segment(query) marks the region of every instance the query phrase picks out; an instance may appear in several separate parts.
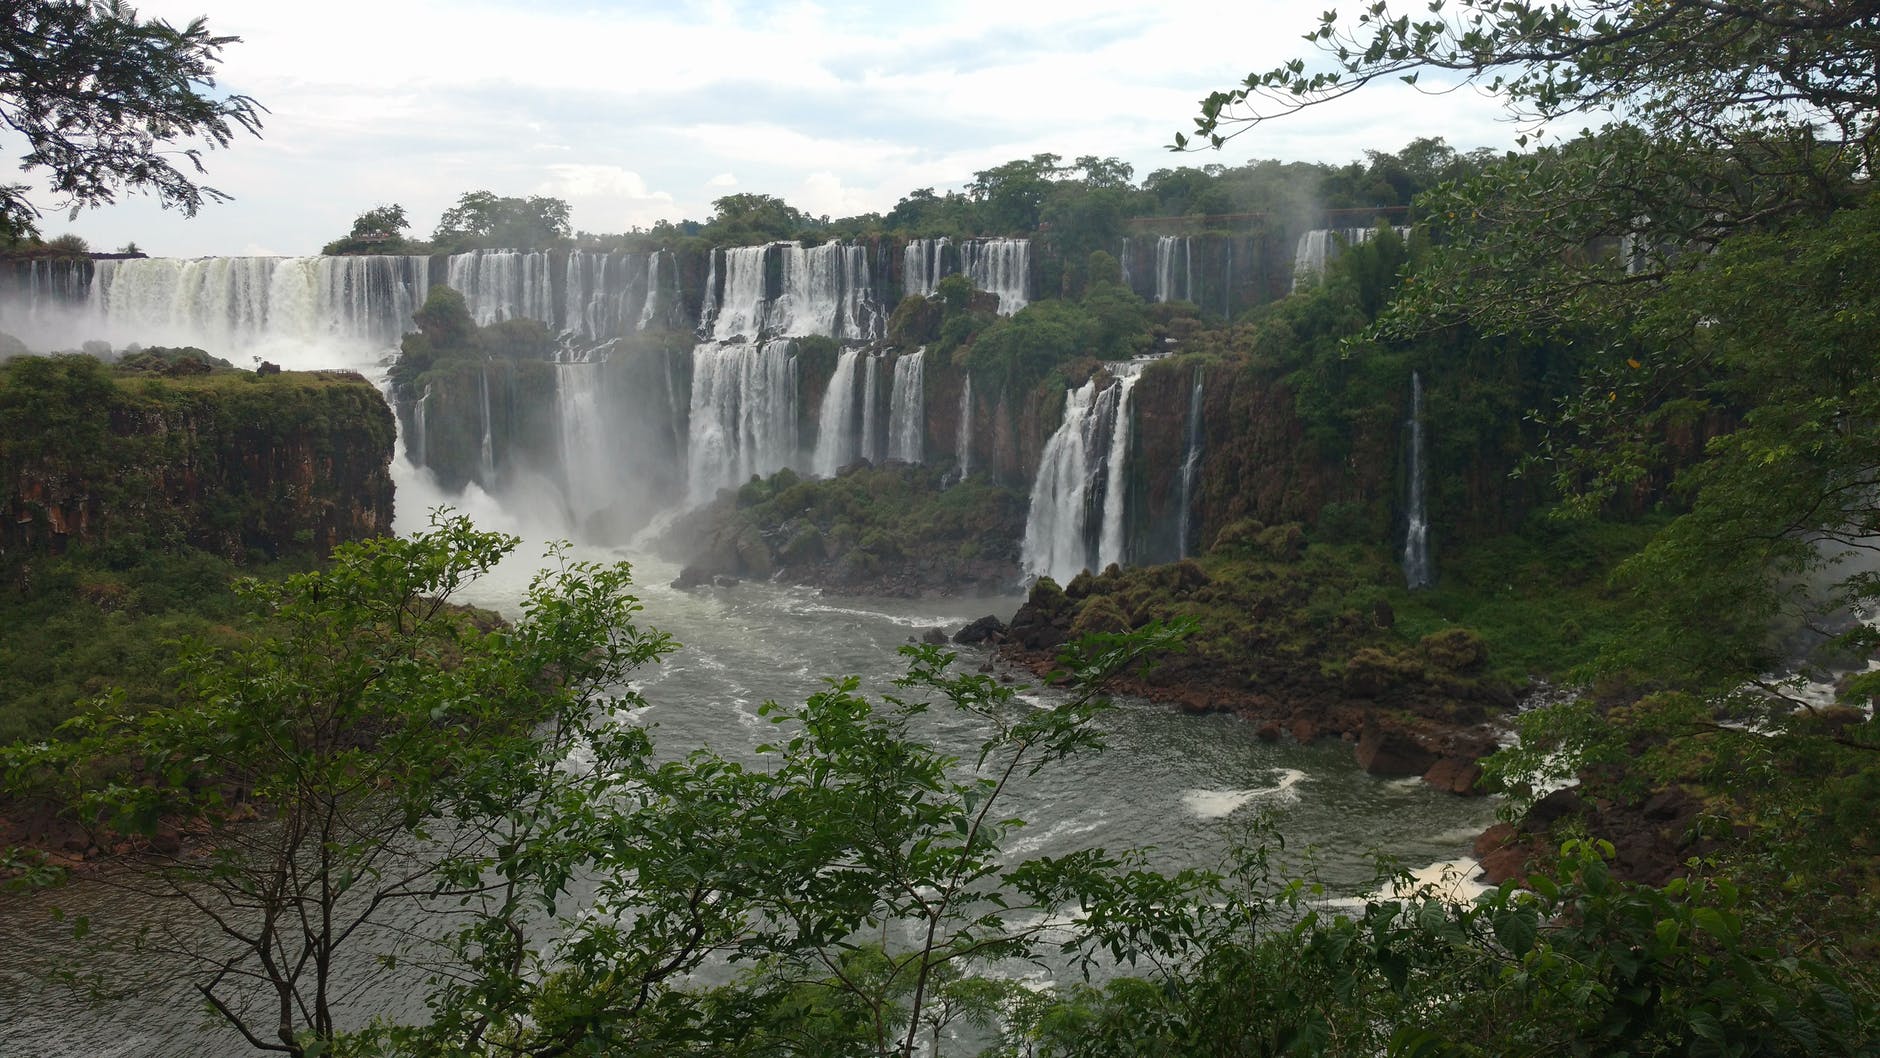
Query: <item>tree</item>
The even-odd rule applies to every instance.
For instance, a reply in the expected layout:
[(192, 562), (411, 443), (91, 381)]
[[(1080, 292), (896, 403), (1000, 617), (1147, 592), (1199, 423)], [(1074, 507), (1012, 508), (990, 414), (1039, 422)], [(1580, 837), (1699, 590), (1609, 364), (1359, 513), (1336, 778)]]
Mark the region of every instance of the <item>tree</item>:
[[(1177, 956), (1212, 903), (1213, 875), (1143, 870), (1140, 856), (1092, 851), (1013, 862), (1004, 855), (1005, 795), (1044, 766), (1100, 746), (1101, 683), (1176, 643), (1185, 630), (1152, 625), (1131, 636), (1094, 638), (1065, 656), (1068, 698), (1053, 709), (1033, 708), (993, 675), (951, 673), (951, 653), (909, 646), (909, 674), (879, 703), (859, 694), (855, 679), (835, 680), (799, 708), (764, 706), (778, 736), (758, 768), (702, 750), (660, 764), (646, 729), (615, 715), (643, 703), (625, 680), (671, 646), (663, 635), (635, 627), (626, 567), (574, 562), (553, 550), (512, 626), (447, 603), (516, 545), (452, 516), (408, 540), (380, 539), (336, 548), (330, 568), (248, 588), (264, 616), (232, 647), (185, 653), (180, 701), (132, 713), (108, 698), (66, 727), (67, 740), (0, 749), (0, 775), (49, 787), (87, 824), (149, 842), (112, 884), (177, 907), (146, 959), (174, 956), (198, 992), (258, 1050), (300, 1056), (328, 1053), (569, 1054), (740, 1050), (804, 1054), (805, 1004), (838, 1017), (819, 1032), (842, 1053), (912, 1056), (924, 1035), (983, 1003), (985, 969), (1001, 959)], [(380, 1024), (345, 1038), (335, 1000), (360, 989), (378, 963), (416, 961), (436, 967), (428, 1024)], [(918, 727), (931, 707), (956, 709), (987, 732), (976, 760), (963, 763), (922, 742)], [(693, 976), (721, 954), (752, 968), (731, 988), (705, 989)], [(200, 851), (165, 837), (182, 820), (200, 835)]]
[[(1423, 212), (1447, 244), (1387, 326), (1398, 332), (1468, 320), (1493, 331), (1561, 330), (1630, 312), (1656, 278), (1697, 261), (1728, 234), (1797, 217), (1822, 217), (1865, 196), (1860, 174), (1872, 171), (1880, 93), (1880, 27), (1871, 2), (1714, 3), (1709, 0), (1578, 0), (1560, 4), (1464, 0), (1400, 15), (1388, 1), (1363, 7), (1354, 21), (1329, 10), (1309, 35), (1330, 61), (1315, 68), (1299, 58), (1203, 99), (1194, 135), (1177, 134), (1174, 147), (1220, 143), (1262, 123), (1335, 99), (1383, 79), (1473, 84), (1500, 96), (1513, 117), (1555, 145), (1532, 155), (1511, 158), (1425, 201)], [(1564, 118), (1608, 114), (1615, 124), (1564, 143), (1550, 128)], [(1611, 249), (1622, 241), (1645, 252), (1616, 256)]]
[(975, 174), (967, 189), (970, 196), (979, 206), (981, 227), (986, 234), (1015, 234), (1036, 230), (1044, 203), (1054, 184), (1066, 171), (1060, 155), (1040, 152), (1029, 159), (1015, 160)]
[[(1524, 0), (1464, 0), (1399, 16), (1387, 1), (1366, 5), (1353, 23), (1332, 9), (1308, 36), (1332, 62), (1310, 72), (1303, 58), (1248, 76), (1240, 86), (1208, 96), (1195, 123), (1197, 139), (1216, 145), (1264, 121), (1346, 95), (1379, 80), (1402, 79), (1415, 84), (1424, 73), (1477, 85), (1503, 98), (1511, 114), (1536, 131), (1561, 118), (1584, 113), (1617, 113), (1657, 137), (1744, 141), (1823, 131), (1862, 168), (1871, 169), (1880, 92), (1880, 29), (1873, 4), (1859, 0), (1791, 0), (1754, 4), (1675, 0), (1640, 5), (1629, 0), (1582, 0), (1544, 4)], [(1187, 146), (1190, 137), (1178, 134), (1176, 146)]]
[[(205, 201), (226, 201), (229, 195), (200, 183), (202, 150), (228, 146), (239, 130), (259, 135), (263, 107), (245, 95), (218, 95), (213, 74), (224, 48), (240, 38), (212, 34), (201, 17), (179, 28), (160, 20), (143, 21), (124, 0), (23, 0), (0, 9), (0, 121), (24, 137), (29, 147), (20, 164), (23, 171), (45, 170), (62, 210), (107, 205), (124, 189), (148, 191), (163, 205), (193, 216)], [(0, 186), (0, 236), (15, 237), (35, 233), (39, 211), (28, 198), (29, 184)], [(200, 144), (173, 148), (180, 141)]]
[(549, 249), (563, 244), (570, 238), (569, 205), (563, 200), (544, 196), (500, 197), (488, 191), (473, 191), (462, 194), (456, 205), (443, 213), (432, 239), (440, 248), (454, 252), (478, 248), (499, 248), (523, 250)]
[(750, 193), (740, 193), (721, 197), (713, 202), (714, 212), (704, 231), (705, 236), (717, 243), (735, 245), (795, 238), (812, 223), (812, 218), (775, 196)]
[[(394, 907), (448, 907), (480, 924), (506, 920), (524, 900), (550, 900), (567, 883), (564, 808), (605, 804), (645, 768), (649, 740), (637, 727), (607, 723), (609, 711), (634, 703), (625, 675), (669, 649), (665, 636), (633, 627), (626, 567), (573, 562), (555, 554), (529, 590), (519, 622), (503, 628), (449, 600), (513, 549), (516, 539), (477, 531), (463, 518), (447, 518), (409, 539), (382, 538), (336, 548), (329, 568), (245, 589), (262, 607), (264, 621), (235, 648), (186, 652), (178, 703), (132, 714), (107, 698), (68, 726), (69, 740), (5, 750), (6, 772), (63, 782), (66, 802), (87, 824), (130, 835), (158, 836), (134, 870), (109, 880), (148, 899), (174, 904), (180, 912), (156, 942), (183, 960), (183, 972), (202, 997), (258, 1049), (297, 1056), (318, 1053), (338, 1036), (334, 1001), (376, 957), (396, 958), (409, 948), (380, 929)], [(201, 853), (161, 842), (162, 830), (182, 819), (201, 831)], [(576, 746), (595, 763), (587, 773), (564, 765)], [(115, 774), (124, 761), (137, 761), (148, 782)]]
[(362, 212), (354, 221), (348, 235), (324, 246), (321, 253), (329, 255), (368, 253), (409, 253), (417, 249), (402, 234), (411, 225), (401, 204), (380, 205)]

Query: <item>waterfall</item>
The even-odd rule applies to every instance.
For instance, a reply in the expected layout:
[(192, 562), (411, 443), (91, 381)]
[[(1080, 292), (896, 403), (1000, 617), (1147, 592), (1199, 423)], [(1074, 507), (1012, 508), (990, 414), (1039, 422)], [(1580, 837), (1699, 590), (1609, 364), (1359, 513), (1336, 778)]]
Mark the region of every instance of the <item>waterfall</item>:
[(964, 480), (970, 474), (971, 464), (973, 403), (971, 374), (967, 373), (964, 377), (961, 396), (959, 418), (956, 436), (956, 461), (958, 465), (960, 479)]
[(740, 336), (755, 339), (762, 330), (767, 309), (765, 277), (765, 264), (769, 246), (727, 248), (713, 253), (715, 259), (721, 253), (725, 265), (722, 289), (711, 325), (710, 335), (721, 342)]
[(1198, 365), (1194, 372), (1186, 425), (1186, 436), (1180, 480), (1181, 484), (1178, 526), (1178, 557), (1187, 558), (1190, 554), (1195, 483), (1198, 477), (1202, 452), (1202, 415), (1204, 370)]
[(446, 283), (462, 295), (471, 317), (480, 327), (524, 316), (525, 288), (539, 269), (527, 258), (541, 256), (507, 251), (478, 250), (451, 255), (447, 260)]
[(555, 370), (560, 458), (565, 488), (564, 497), (574, 525), (578, 526), (615, 498), (615, 477), (609, 472), (615, 461), (606, 441), (606, 426), (600, 408), (600, 383), (603, 364), (578, 362), (556, 365)]
[(1111, 389), (1116, 391), (1115, 408), (1112, 414), (1111, 440), (1105, 463), (1105, 485), (1102, 512), (1101, 532), (1096, 560), (1092, 568), (1100, 571), (1113, 562), (1125, 564), (1124, 517), (1128, 484), (1126, 470), (1131, 436), (1130, 395), (1139, 376), (1134, 371), (1122, 375)]
[(960, 246), (962, 269), (976, 289), (993, 293), (999, 296), (998, 314), (1009, 316), (1023, 308), (1029, 301), (1030, 279), (1030, 240), (1021, 238), (970, 240)]
[(481, 398), (481, 430), (479, 482), (486, 490), (493, 486), (495, 478), (495, 453), (493, 439), (493, 428), (487, 370), (478, 373)]
[(895, 361), (890, 400), (888, 459), (919, 464), (924, 461), (925, 410), (924, 405), (924, 347), (910, 354), (903, 355)]
[(1407, 424), (1409, 436), (1407, 520), (1402, 563), (1407, 585), (1411, 590), (1427, 589), (1434, 582), (1429, 554), (1426, 485), (1426, 455), (1424, 441), (1423, 406), (1423, 392), (1419, 374), (1413, 371), (1411, 413)]
[(1163, 302), (1193, 300), (1193, 286), (1191, 240), (1185, 237), (1163, 236), (1157, 239), (1154, 301)]
[(944, 252), (950, 241), (947, 237), (909, 240), (903, 251), (903, 295), (929, 296), (933, 294), (940, 279), (944, 277)]
[(794, 244), (780, 245), (782, 292), (763, 319), (763, 327), (779, 335), (825, 335), (847, 340), (868, 340), (880, 336), (880, 314), (873, 297), (869, 277), (867, 250), (864, 246), (832, 242), (808, 249)]
[(655, 323), (659, 310), (665, 302), (660, 288), (661, 274), (660, 261), (667, 252), (662, 250), (654, 253), (648, 258), (646, 269), (645, 292), (637, 324), (638, 330), (647, 330)]
[[(0, 296), (8, 322), (34, 347), (51, 349), (94, 337), (117, 344), (192, 345), (237, 362), (259, 354), (289, 367), (367, 367), (412, 328), (412, 316), (429, 293), (432, 258), (424, 256), (362, 255), (288, 258), (110, 259), (53, 271), (40, 262), (0, 273)], [(652, 253), (530, 253), (479, 250), (442, 259), (444, 280), (463, 294), (470, 317), (481, 325), (519, 318), (534, 319), (587, 348), (626, 334), (676, 322), (676, 271), (669, 250)], [(878, 313), (863, 289), (849, 330), (868, 338), (878, 332)], [(331, 346), (336, 342), (360, 347), (336, 357), (332, 348), (316, 349), (312, 358), (297, 345)]]
[(1022, 558), (1025, 571), (1032, 576), (1048, 576), (1063, 584), (1083, 569), (1102, 569), (1127, 560), (1124, 521), (1127, 498), (1127, 460), (1130, 438), (1131, 392), (1140, 370), (1140, 364), (1112, 364), (1116, 380), (1105, 389), (1100, 376), (1067, 393), (1063, 420), (1046, 444), (1031, 494)]
[[(1376, 228), (1359, 227), (1339, 229), (1314, 229), (1303, 233), (1296, 246), (1291, 290), (1298, 291), (1309, 281), (1321, 276), (1343, 247), (1354, 246), (1367, 242), (1376, 234)], [(1406, 226), (1398, 226), (1393, 229), (1399, 237), (1407, 237), (1411, 229)]]
[(719, 262), (725, 252), (720, 249), (714, 249), (707, 252), (708, 272), (702, 297), (699, 320), (701, 334), (714, 328), (721, 300), (717, 289), (719, 272)]
[(760, 343), (703, 344), (694, 348), (687, 459), (689, 501), (695, 505), (709, 500), (722, 488), (740, 486), (754, 475), (762, 477), (792, 464), (797, 453), (796, 362), (787, 339)]
[(841, 353), (823, 398), (818, 418), (818, 431), (812, 463), (813, 473), (825, 477), (833, 477), (840, 469), (853, 461), (857, 451), (856, 402), (856, 363), (864, 354), (858, 350), (846, 350)]
[(860, 452), (871, 463), (881, 462), (880, 432), (878, 428), (879, 388), (879, 373), (880, 357), (864, 353), (864, 377)]
[(234, 361), (265, 357), (290, 368), (369, 367), (411, 327), (411, 315), (427, 295), (429, 258), (418, 256), (238, 258), (101, 260), (96, 262), (83, 303), (64, 292), (63, 318), (31, 336), (43, 349), (76, 344), (78, 339), (98, 338), (117, 344), (196, 346)]
[[(880, 337), (883, 317), (873, 292), (866, 246), (830, 242), (813, 248), (790, 243), (720, 249), (713, 253), (714, 283), (708, 283), (700, 325), (714, 340), (725, 341), (738, 337), (823, 335), (844, 340), (863, 341)], [(774, 252), (780, 261), (780, 289), (774, 301), (767, 298), (767, 263)], [(717, 262), (721, 255), (724, 262), (723, 290), (714, 292)]]
[(425, 459), (428, 451), (426, 441), (427, 436), (426, 407), (431, 395), (430, 387), (426, 388), (413, 405), (411, 416), (412, 421), (410, 433), (405, 439), (406, 460), (415, 467), (426, 466)]

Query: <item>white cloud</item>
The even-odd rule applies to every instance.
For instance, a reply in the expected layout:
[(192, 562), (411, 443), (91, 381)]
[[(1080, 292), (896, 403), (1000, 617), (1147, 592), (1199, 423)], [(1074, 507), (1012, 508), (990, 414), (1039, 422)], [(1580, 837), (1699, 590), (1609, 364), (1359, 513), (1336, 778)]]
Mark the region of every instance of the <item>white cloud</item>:
[(1399, 85), (1377, 86), (1339, 104), (1257, 129), (1217, 155), (1177, 157), (1162, 150), (1174, 131), (1188, 126), (1200, 96), (1302, 52), (1315, 13), (1278, 0), (1231, 5), (1175, 0), (1151, 8), (1135, 0), (975, 0), (895, 8), (854, 0), (762, 4), (709, 0), (662, 6), (617, 2), (530, 7), (519, 0), (328, 0), (318, 14), (270, 0), (142, 0), (143, 14), (186, 21), (207, 5), (211, 29), (245, 38), (226, 49), (220, 87), (252, 95), (270, 108), (263, 137), (207, 154), (208, 182), (238, 197), (188, 222), (136, 198), (68, 225), (101, 246), (132, 240), (170, 254), (228, 253), (253, 244), (307, 253), (344, 231), (358, 211), (393, 200), (406, 206), (420, 235), (463, 190), (567, 197), (578, 228), (599, 231), (705, 214), (726, 187), (782, 196), (816, 215), (886, 209), (916, 187), (959, 188), (978, 170), (1036, 153), (1116, 155), (1135, 166), (1138, 177), (1163, 166), (1270, 157), (1340, 162), (1423, 135), (1444, 135), (1458, 148), (1511, 143), (1513, 130), (1495, 123), (1494, 103), (1469, 93), (1430, 99)]

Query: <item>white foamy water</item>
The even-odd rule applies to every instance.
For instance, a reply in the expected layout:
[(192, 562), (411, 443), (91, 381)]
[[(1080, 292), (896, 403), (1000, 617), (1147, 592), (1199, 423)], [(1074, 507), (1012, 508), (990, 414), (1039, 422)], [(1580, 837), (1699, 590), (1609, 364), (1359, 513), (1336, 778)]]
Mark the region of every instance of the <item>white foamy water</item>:
[(1296, 769), (1284, 769), (1275, 784), (1265, 787), (1242, 789), (1190, 789), (1182, 794), (1181, 803), (1195, 817), (1203, 820), (1224, 818), (1254, 802), (1297, 797), (1293, 789), (1307, 778), (1305, 773)]

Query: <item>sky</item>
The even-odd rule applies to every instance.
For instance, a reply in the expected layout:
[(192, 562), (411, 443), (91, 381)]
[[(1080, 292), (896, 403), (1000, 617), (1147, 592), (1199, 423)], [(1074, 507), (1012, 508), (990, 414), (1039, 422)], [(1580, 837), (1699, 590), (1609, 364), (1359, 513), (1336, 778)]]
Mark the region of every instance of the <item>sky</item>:
[(1395, 151), (1417, 136), (1442, 136), (1456, 149), (1511, 147), (1516, 133), (1493, 100), (1467, 89), (1437, 96), (1393, 81), (1246, 133), (1221, 150), (1178, 155), (1165, 149), (1175, 132), (1191, 128), (1200, 97), (1311, 51), (1303, 38), (1323, 8), (1281, 0), (1078, 0), (956, 0), (943, 4), (794, 3), (453, 0), (140, 0), (139, 13), (179, 23), (206, 14), (212, 31), (244, 38), (226, 50), (217, 89), (250, 95), (269, 109), (262, 134), (205, 154), (206, 183), (235, 197), (188, 218), (135, 194), (71, 220), (43, 196), (42, 234), (78, 233), (98, 251), (133, 243), (153, 256), (306, 255), (347, 232), (358, 213), (382, 204), (403, 204), (420, 238), (464, 191), (565, 198), (576, 230), (617, 233), (666, 219), (707, 219), (714, 199), (736, 191), (774, 195), (816, 217), (886, 211), (912, 189), (961, 190), (975, 172), (1042, 152), (1117, 157), (1133, 165), (1137, 182), (1158, 168), (1271, 159), (1344, 163), (1371, 149)]

